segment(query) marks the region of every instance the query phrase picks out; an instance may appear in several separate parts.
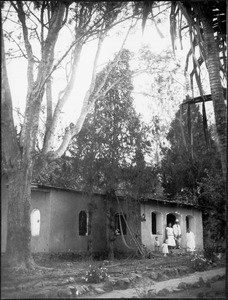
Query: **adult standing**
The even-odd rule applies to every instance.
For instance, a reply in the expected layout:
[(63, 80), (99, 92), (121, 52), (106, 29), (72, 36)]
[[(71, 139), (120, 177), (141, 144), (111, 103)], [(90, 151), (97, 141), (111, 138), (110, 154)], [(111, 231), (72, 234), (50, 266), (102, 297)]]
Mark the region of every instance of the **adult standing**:
[(169, 249), (173, 249), (175, 246), (176, 245), (174, 237), (174, 232), (172, 226), (172, 225), (170, 222), (166, 228), (166, 238), (167, 238), (166, 242), (168, 245), (168, 247)]
[(187, 251), (191, 252), (195, 251), (195, 236), (193, 232), (188, 228), (187, 230), (186, 237), (186, 241)]
[(181, 228), (179, 222), (178, 218), (177, 220), (176, 218), (175, 223), (173, 226), (174, 236), (176, 244), (176, 248), (179, 249), (181, 249)]

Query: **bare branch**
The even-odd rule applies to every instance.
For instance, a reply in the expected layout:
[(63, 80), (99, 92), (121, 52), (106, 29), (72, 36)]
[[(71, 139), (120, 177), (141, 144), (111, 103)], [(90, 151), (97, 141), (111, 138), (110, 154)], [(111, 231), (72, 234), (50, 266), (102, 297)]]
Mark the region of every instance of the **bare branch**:
[[(34, 16), (39, 23), (41, 23), (41, 19), (40, 19), (34, 14), (30, 8), (30, 5), (29, 7), (26, 1), (25, 4), (29, 12), (30, 13)], [(30, 20), (31, 20), (31, 19), (30, 18)], [(34, 22), (34, 21), (33, 20), (33, 22)]]
[[(61, 2), (58, 3), (58, 8), (54, 10), (49, 23), (49, 28), (47, 36), (42, 46), (42, 61), (39, 67), (38, 72), (37, 79), (41, 81), (42, 83), (41, 88), (43, 88), (46, 82), (47, 77), (50, 72), (51, 69), (53, 64), (53, 59), (50, 58), (53, 57), (53, 53), (54, 49), (58, 36), (59, 32), (62, 27), (62, 22), (65, 10), (65, 5)], [(45, 67), (45, 73), (44, 70), (44, 65)]]
[(119, 61), (120, 55), (131, 29), (133, 27), (132, 23), (128, 30), (116, 59), (115, 63), (110, 66), (104, 80), (99, 87), (97, 93), (93, 94), (95, 86), (96, 73), (99, 55), (101, 50), (102, 43), (104, 38), (104, 33), (101, 33), (99, 39), (96, 53), (93, 66), (92, 77), (90, 86), (86, 93), (80, 115), (76, 122), (76, 125), (72, 125), (71, 127), (66, 128), (65, 134), (62, 142), (59, 148), (55, 152), (50, 153), (51, 159), (55, 159), (63, 155), (67, 148), (69, 143), (73, 136), (77, 135), (80, 131), (82, 127), (85, 120), (87, 114), (95, 102), (99, 97), (103, 97), (119, 80), (110, 87), (100, 95), (99, 94), (104, 85), (107, 78), (111, 71), (116, 65)]
[(92, 101), (90, 102), (90, 106), (88, 107), (92, 108), (92, 107), (96, 101), (100, 98), (102, 98), (116, 85), (125, 78), (123, 77), (121, 77), (108, 87), (104, 92), (93, 97)]
[[(89, 88), (86, 94), (83, 102), (83, 106), (79, 117), (76, 123), (76, 125), (71, 128), (67, 128), (62, 142), (60, 146), (56, 151), (52, 153), (52, 159), (62, 156), (66, 149), (72, 137), (78, 133), (80, 131), (85, 119), (88, 112), (89, 107), (88, 102), (93, 91), (95, 86), (95, 81), (96, 71), (99, 55), (101, 50), (101, 46), (104, 38), (103, 34), (100, 34), (100, 36), (94, 61), (93, 68), (91, 83)], [(51, 139), (51, 135), (53, 136), (59, 115), (64, 104), (67, 98), (66, 97), (62, 97), (58, 102), (53, 119), (53, 123), (51, 129), (52, 131), (50, 137), (50, 141)], [(45, 153), (50, 150), (50, 146), (52, 145), (48, 144), (44, 149), (44, 153)], [(69, 89), (67, 89), (67, 90), (69, 94)]]
[(3, 25), (4, 23), (8, 18), (8, 14), (10, 13), (11, 3), (10, 4), (5, 17), (2, 22)]
[(82, 49), (82, 44), (79, 44), (74, 50), (74, 55), (72, 69), (69, 82), (67, 84), (66, 88), (62, 91), (59, 94), (59, 96), (57, 104), (55, 108), (50, 129), (46, 133), (46, 137), (43, 149), (44, 154), (51, 150), (51, 148), (53, 144), (53, 140), (55, 135), (56, 129), (58, 122), (59, 116), (61, 112), (64, 105), (68, 99), (74, 84), (75, 80), (76, 73)]
[(97, 96), (105, 84), (106, 81), (113, 68), (115, 68), (118, 62), (119, 62), (119, 57), (120, 59), (121, 52), (124, 46), (128, 36), (131, 30), (135, 25), (136, 23), (136, 21), (134, 25), (133, 23), (132, 25), (133, 21), (130, 26), (123, 41), (120, 49), (117, 56), (115, 61), (114, 64), (110, 64), (110, 65), (107, 71), (105, 76), (104, 76), (102, 81), (96, 92), (94, 96), (97, 97)]
[(19, 49), (19, 51), (23, 54), (21, 55), (27, 59), (27, 56), (26, 55), (19, 44), (18, 43), (13, 37), (13, 36), (6, 31), (4, 29), (4, 31), (9, 37), (17, 46)]
[(17, 1), (18, 8), (17, 13), (18, 11), (18, 17), (22, 25), (23, 34), (24, 38), (25, 46), (28, 59), (27, 77), (29, 90), (30, 90), (34, 82), (33, 72), (34, 66), (34, 60), (32, 48), (30, 42), (29, 43), (28, 30), (26, 24), (25, 15), (22, 4), (20, 1)]
[(44, 22), (44, 3), (43, 1), (40, 14), (41, 28), (41, 48), (43, 47), (44, 37), (44, 25), (45, 27)]
[(53, 101), (52, 94), (52, 85), (51, 80), (50, 78), (47, 82), (46, 87), (46, 96), (47, 110), (47, 114), (46, 129), (46, 133), (49, 129), (50, 130), (52, 119), (52, 105)]
[[(38, 67), (37, 77), (36, 82), (31, 86), (35, 89), (28, 88), (27, 99), (24, 122), (20, 138), (20, 143), (22, 147), (26, 139), (26, 134), (29, 129), (27, 128), (28, 120), (31, 114), (30, 102), (34, 100), (33, 92), (38, 89), (39, 91), (39, 98), (35, 98), (38, 102), (36, 108), (38, 109), (40, 106), (43, 98), (44, 90), (44, 86), (43, 81), (46, 77), (50, 70), (53, 64), (54, 50), (55, 45), (57, 40), (58, 34), (61, 27), (63, 17), (65, 8), (65, 5), (61, 2), (59, 2), (52, 16), (51, 23), (49, 29), (48, 35), (46, 39), (45, 43), (42, 48), (42, 57)], [(25, 22), (25, 15), (23, 11), (22, 18), (22, 22), (26, 23)], [(38, 116), (35, 120), (38, 124), (39, 118), (38, 120)], [(35, 126), (33, 130), (36, 130)], [(17, 5), (20, 6), (20, 4)]]
[(1, 25), (1, 56), (2, 72), (1, 76), (2, 84), (1, 89), (2, 87), (2, 94), (1, 92), (2, 97), (1, 102), (2, 100), (2, 116), (1, 120), (2, 132), (2, 146), (3, 154), (8, 168), (12, 168), (16, 162), (17, 157), (20, 153), (17, 141), (16, 131), (14, 125), (12, 105), (12, 100), (9, 83), (7, 74), (5, 58), (5, 50), (4, 45), (3, 30)]

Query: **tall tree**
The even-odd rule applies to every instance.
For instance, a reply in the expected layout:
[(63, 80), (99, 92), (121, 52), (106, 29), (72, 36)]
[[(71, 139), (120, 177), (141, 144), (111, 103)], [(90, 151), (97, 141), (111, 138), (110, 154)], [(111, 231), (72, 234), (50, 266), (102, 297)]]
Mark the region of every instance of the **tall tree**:
[[(103, 100), (99, 99), (96, 103), (92, 112), (88, 114), (83, 128), (79, 134), (72, 143), (69, 150), (73, 157), (81, 159), (81, 171), (84, 178), (84, 183), (94, 189), (99, 189), (106, 192), (110, 192), (117, 189), (126, 178), (124, 177), (125, 171), (133, 162), (137, 149), (140, 148), (142, 152), (145, 152), (145, 129), (138, 116), (134, 108), (131, 94), (133, 87), (131, 80), (131, 71), (129, 66), (130, 54), (129, 50), (123, 49), (120, 55), (119, 61), (115, 69), (110, 74), (107, 79), (104, 89), (110, 88)], [(97, 79), (97, 86), (98, 86), (109, 66), (101, 71)], [(112, 84), (119, 82), (115, 86)]]
[[(187, 20), (190, 30), (190, 37), (192, 40), (192, 53), (194, 62), (193, 65), (194, 67), (193, 72), (202, 97), (204, 96), (201, 82), (200, 81), (200, 65), (204, 61), (208, 70), (210, 85), (215, 117), (215, 121), (219, 144), (219, 147), (221, 159), (224, 178), (226, 178), (226, 138), (227, 118), (225, 101), (220, 70), (226, 79), (226, 56), (225, 52), (226, 46), (226, 19), (225, 15), (226, 5), (225, 1), (208, 1), (206, 5), (200, 1), (198, 2), (179, 3), (179, 6)], [(195, 50), (193, 46), (199, 46), (200, 52), (200, 57), (196, 60)]]
[[(88, 114), (83, 128), (74, 140), (69, 148), (71, 155), (77, 166), (75, 170), (74, 176), (81, 178), (81, 184), (87, 192), (101, 191), (107, 195), (107, 207), (106, 211), (107, 221), (107, 247), (110, 259), (114, 259), (114, 241), (116, 237), (115, 232), (115, 212), (112, 207), (111, 202), (116, 201), (116, 192), (122, 192), (130, 194), (136, 190), (135, 185), (138, 187), (137, 192), (141, 191), (145, 186), (145, 182), (140, 181), (144, 175), (143, 179), (151, 180), (149, 172), (146, 172), (146, 166), (144, 161), (145, 147), (145, 129), (134, 109), (131, 93), (133, 88), (132, 83), (132, 74), (129, 64), (131, 54), (128, 50), (122, 49), (117, 66), (108, 76), (104, 89), (110, 88), (104, 98), (97, 101), (92, 112)], [(97, 79), (97, 86), (107, 71), (108, 67), (101, 71)], [(116, 82), (119, 82), (114, 86), (112, 85)]]
[[(176, 117), (171, 124), (170, 129), (168, 133), (167, 138), (170, 143), (170, 147), (164, 148), (164, 156), (161, 163), (162, 181), (163, 188), (167, 197), (174, 198), (181, 194), (183, 190), (187, 190), (194, 194), (198, 187), (198, 183), (207, 173), (209, 170), (214, 175), (220, 172), (221, 168), (221, 164), (214, 140), (209, 135), (210, 148), (209, 150), (205, 140), (203, 128), (203, 118), (199, 111), (198, 106), (194, 105), (191, 106), (191, 118), (188, 114), (187, 106), (185, 104), (184, 108), (180, 110), (176, 113)], [(191, 127), (189, 132), (189, 122), (191, 122)]]
[(152, 151), (150, 156), (153, 163), (159, 164), (161, 157), (161, 147), (166, 144), (166, 136), (171, 122), (174, 117), (176, 109), (183, 101), (183, 95), (186, 91), (185, 84), (186, 79), (184, 75), (184, 71), (179, 60), (175, 59), (172, 50), (166, 50), (158, 54), (154, 53), (148, 46), (145, 46), (141, 49), (140, 49), (137, 67), (138, 67), (136, 75), (140, 78), (143, 83), (140, 82), (139, 88), (136, 84), (135, 91), (140, 94), (140, 101), (142, 97), (148, 98), (147, 103), (150, 114), (149, 128), (147, 133), (150, 138)]
[[(16, 268), (26, 269), (35, 267), (31, 252), (30, 212), (31, 204), (31, 191), (30, 187), (34, 165), (37, 164), (37, 175), (48, 164), (64, 154), (71, 139), (80, 132), (87, 113), (99, 97), (104, 96), (107, 91), (103, 88), (108, 74), (115, 65), (111, 65), (100, 84), (95, 91), (98, 59), (104, 39), (108, 32), (114, 25), (127, 19), (132, 13), (127, 3), (117, 2), (97, 2), (52, 1), (12, 1), (4, 2), (2, 12), (2, 25), (1, 29), (2, 55), (2, 146), (9, 183), (7, 238), (6, 253), (10, 264)], [(92, 39), (98, 39), (91, 79), (91, 83), (84, 99), (80, 115), (77, 119), (66, 128), (59, 147), (55, 147), (58, 125), (63, 107), (68, 99), (74, 83), (83, 46)], [(27, 59), (27, 90), (24, 119), (18, 139), (17, 133), (14, 125), (12, 97), (7, 74), (5, 47), (7, 46), (6, 39), (16, 44), (22, 56)], [(64, 88), (59, 91), (58, 99), (53, 99), (52, 93), (56, 70), (67, 61), (66, 71), (66, 79)], [(65, 50), (59, 55), (56, 49), (60, 34), (65, 25), (72, 31), (72, 38)], [(46, 110), (45, 126), (41, 127), (40, 119), (43, 106)], [(38, 139), (38, 132), (41, 128), (43, 132), (43, 138)], [(9, 32), (10, 24), (16, 24), (16, 29)], [(37, 149), (38, 142), (43, 145)], [(46, 105), (42, 105), (46, 96)]]

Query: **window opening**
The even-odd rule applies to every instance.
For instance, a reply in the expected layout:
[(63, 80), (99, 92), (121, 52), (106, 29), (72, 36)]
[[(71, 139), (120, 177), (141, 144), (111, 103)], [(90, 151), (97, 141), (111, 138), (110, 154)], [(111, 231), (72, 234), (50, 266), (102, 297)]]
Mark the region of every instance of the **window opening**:
[(116, 235), (122, 234), (121, 233), (120, 224), (120, 220), (121, 222), (123, 234), (124, 235), (126, 235), (127, 231), (127, 228), (125, 220), (126, 218), (126, 214), (124, 214), (124, 217), (122, 214), (116, 213), (115, 216), (115, 231)]
[(157, 234), (157, 217), (156, 213), (152, 212), (151, 214), (152, 224), (152, 234)]
[(34, 209), (31, 213), (31, 235), (34, 236), (39, 236), (40, 234), (40, 211), (38, 209)]
[(152, 234), (162, 234), (162, 214), (160, 212), (154, 211), (155, 212), (151, 212), (151, 230)]
[(186, 232), (189, 227), (189, 218), (190, 217), (186, 216)]
[(84, 236), (88, 234), (88, 224), (87, 215), (86, 211), (80, 211), (79, 216), (79, 234), (80, 236)]
[(189, 227), (191, 231), (195, 229), (193, 228), (194, 224), (194, 217), (190, 215), (187, 215), (186, 218), (186, 232)]

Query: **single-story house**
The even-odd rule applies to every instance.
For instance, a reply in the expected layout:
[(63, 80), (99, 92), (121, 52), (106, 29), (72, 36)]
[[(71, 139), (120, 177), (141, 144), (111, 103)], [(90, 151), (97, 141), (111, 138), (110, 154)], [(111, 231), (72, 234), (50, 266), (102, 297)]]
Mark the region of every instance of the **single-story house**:
[[(175, 202), (151, 199), (147, 199), (143, 201), (137, 201), (123, 197), (118, 197), (119, 202), (114, 199), (110, 200), (104, 194), (95, 194), (89, 195), (78, 191), (67, 189), (41, 185), (32, 185), (31, 206), (31, 230), (32, 236), (31, 243), (33, 252), (74, 252), (85, 253), (89, 251), (96, 252), (107, 251), (110, 241), (110, 229), (115, 232), (113, 241), (114, 251), (124, 252), (128, 252), (136, 248), (135, 238), (148, 248), (154, 251), (154, 246), (155, 236), (158, 236), (160, 243), (164, 242), (165, 234), (165, 228), (169, 222), (173, 223), (177, 217), (180, 221), (180, 225), (182, 230), (182, 247), (186, 248), (186, 228), (189, 227), (194, 233), (196, 237), (196, 249), (203, 249), (203, 239), (202, 214), (200, 210), (189, 204), (179, 204)], [(1, 251), (5, 252), (6, 247), (7, 225), (7, 212), (8, 208), (7, 193), (7, 184), (6, 180), (2, 180), (1, 199), (1, 207), (2, 219), (1, 230), (2, 236)]]

